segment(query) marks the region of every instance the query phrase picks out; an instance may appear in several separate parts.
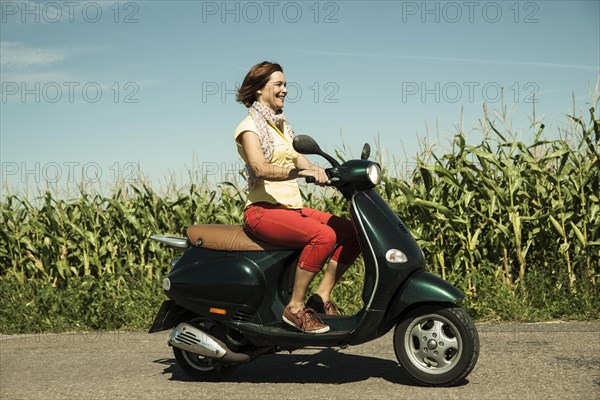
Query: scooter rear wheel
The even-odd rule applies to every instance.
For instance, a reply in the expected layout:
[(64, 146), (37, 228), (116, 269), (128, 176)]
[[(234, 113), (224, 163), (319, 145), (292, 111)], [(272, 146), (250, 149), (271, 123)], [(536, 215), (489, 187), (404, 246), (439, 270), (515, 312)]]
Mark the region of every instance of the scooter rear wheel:
[(396, 356), (400, 364), (412, 379), (425, 386), (450, 386), (458, 384), (474, 369), (479, 353), (479, 338), (474, 323), (468, 314), (460, 307), (441, 305), (423, 305), (412, 310), (397, 324), (394, 334), (394, 348)]
[[(236, 365), (230, 364), (226, 364), (219, 360), (217, 360), (180, 349), (173, 346), (173, 352), (177, 362), (177, 365), (181, 367), (188, 376), (197, 381), (212, 382), (217, 382), (225, 379), (235, 370)], [(188, 322), (210, 333), (211, 333), (217, 328), (217, 324), (213, 321), (202, 318), (196, 318)]]
[(187, 375), (197, 381), (214, 382), (221, 381), (225, 379), (234, 371), (236, 366), (222, 363), (218, 361), (174, 347), (173, 348), (173, 352), (177, 362), (177, 365), (181, 367)]

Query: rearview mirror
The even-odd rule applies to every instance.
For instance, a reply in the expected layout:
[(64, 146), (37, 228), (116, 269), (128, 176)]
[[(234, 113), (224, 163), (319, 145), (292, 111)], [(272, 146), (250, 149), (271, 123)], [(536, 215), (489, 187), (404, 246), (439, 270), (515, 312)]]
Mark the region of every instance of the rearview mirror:
[(316, 154), (321, 156), (328, 160), (333, 167), (337, 167), (341, 164), (331, 156), (323, 152), (320, 147), (315, 140), (311, 137), (307, 135), (298, 135), (294, 137), (293, 144), (294, 149), (299, 153), (304, 154)]
[(370, 150), (370, 145), (367, 143), (365, 143), (362, 150), (361, 155), (361, 160), (367, 160), (370, 156), (371, 148)]
[(318, 154), (322, 153), (322, 152), (319, 146), (313, 138), (307, 135), (296, 135), (293, 141), (293, 146), (295, 150), (299, 153), (304, 154)]

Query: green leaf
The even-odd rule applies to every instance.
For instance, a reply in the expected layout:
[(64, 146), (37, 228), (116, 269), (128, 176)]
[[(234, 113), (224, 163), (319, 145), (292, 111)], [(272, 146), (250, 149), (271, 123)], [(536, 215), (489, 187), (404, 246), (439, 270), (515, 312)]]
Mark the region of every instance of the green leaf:
[(437, 209), (445, 215), (450, 216), (452, 216), (452, 211), (448, 208), (440, 204), (430, 201), (425, 200), (418, 198), (413, 201), (417, 204), (428, 208), (430, 208)]
[(582, 246), (586, 247), (587, 245), (587, 243), (580, 229), (571, 221), (570, 220), (570, 224), (574, 231), (578, 239), (582, 245)]
[(549, 218), (552, 224), (561, 237), (566, 237), (565, 234), (564, 230), (563, 230), (561, 225), (559, 223), (553, 216), (549, 215)]

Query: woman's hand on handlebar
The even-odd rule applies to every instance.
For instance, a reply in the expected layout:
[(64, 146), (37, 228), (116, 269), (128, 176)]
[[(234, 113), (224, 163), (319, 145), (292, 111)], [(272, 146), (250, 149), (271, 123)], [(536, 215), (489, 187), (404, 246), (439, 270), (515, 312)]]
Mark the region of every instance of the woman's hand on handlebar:
[(329, 181), (329, 178), (323, 168), (316, 166), (312, 166), (311, 168), (302, 170), (300, 173), (300, 176), (306, 178), (310, 177), (314, 178), (314, 183), (318, 185), (323, 186), (327, 185)]

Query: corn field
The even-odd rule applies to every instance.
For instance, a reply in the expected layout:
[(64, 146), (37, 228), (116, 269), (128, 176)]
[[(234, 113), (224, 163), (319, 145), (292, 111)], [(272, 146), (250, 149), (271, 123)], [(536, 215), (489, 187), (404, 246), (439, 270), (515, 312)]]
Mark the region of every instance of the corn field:
[[(588, 117), (570, 115), (564, 126), (547, 135), (544, 125), (534, 119), (523, 141), (510, 131), (504, 114), (491, 117), (485, 112), (478, 141), (469, 140), (462, 130), (454, 135), (450, 150), (424, 149), (416, 157), (416, 169), (403, 178), (386, 171), (380, 192), (415, 235), (426, 256), (429, 270), (458, 286), (467, 295), (463, 305), (478, 318), (525, 320), (557, 318), (598, 318), (600, 306), (598, 283), (600, 268), (600, 121), (592, 107)], [(241, 224), (244, 200), (243, 185), (227, 182), (211, 186), (190, 171), (190, 184), (167, 189), (168, 195), (159, 195), (147, 184), (117, 186), (108, 196), (82, 189), (69, 199), (45, 191), (37, 199), (15, 194), (5, 195), (0, 206), (0, 284), (3, 300), (0, 309), (0, 331), (9, 332), (92, 328), (97, 329), (146, 328), (163, 296), (159, 287), (175, 252), (148, 239), (151, 234), (183, 235), (188, 225), (199, 223)], [(348, 272), (333, 296), (349, 313), (360, 310), (363, 268), (361, 263)], [(331, 188), (325, 195), (305, 189), (303, 193), (307, 205), (341, 215), (347, 215), (347, 206)]]
[[(570, 127), (559, 132), (559, 139), (543, 140), (544, 124), (534, 121), (531, 134), (533, 138), (531, 144), (517, 140), (512, 134), (499, 128), (486, 114), (482, 141), (476, 145), (467, 144), (464, 133), (456, 133), (450, 151), (440, 157), (432, 152), (421, 157), (411, 183), (393, 181), (385, 187), (388, 198), (402, 198), (405, 215), (412, 215), (413, 231), (428, 257), (431, 269), (446, 279), (457, 282), (470, 298), (476, 301), (481, 291), (491, 289), (478, 282), (490, 282), (483, 274), (490, 274), (504, 289), (526, 295), (556, 291), (569, 296), (580, 294), (598, 299), (598, 280), (600, 271), (600, 165), (598, 149), (600, 142), (600, 122), (591, 108), (591, 122), (589, 128), (581, 118), (570, 116)], [(503, 125), (505, 115), (500, 115), (499, 125)], [(535, 288), (535, 283), (542, 283), (542, 287)]]

